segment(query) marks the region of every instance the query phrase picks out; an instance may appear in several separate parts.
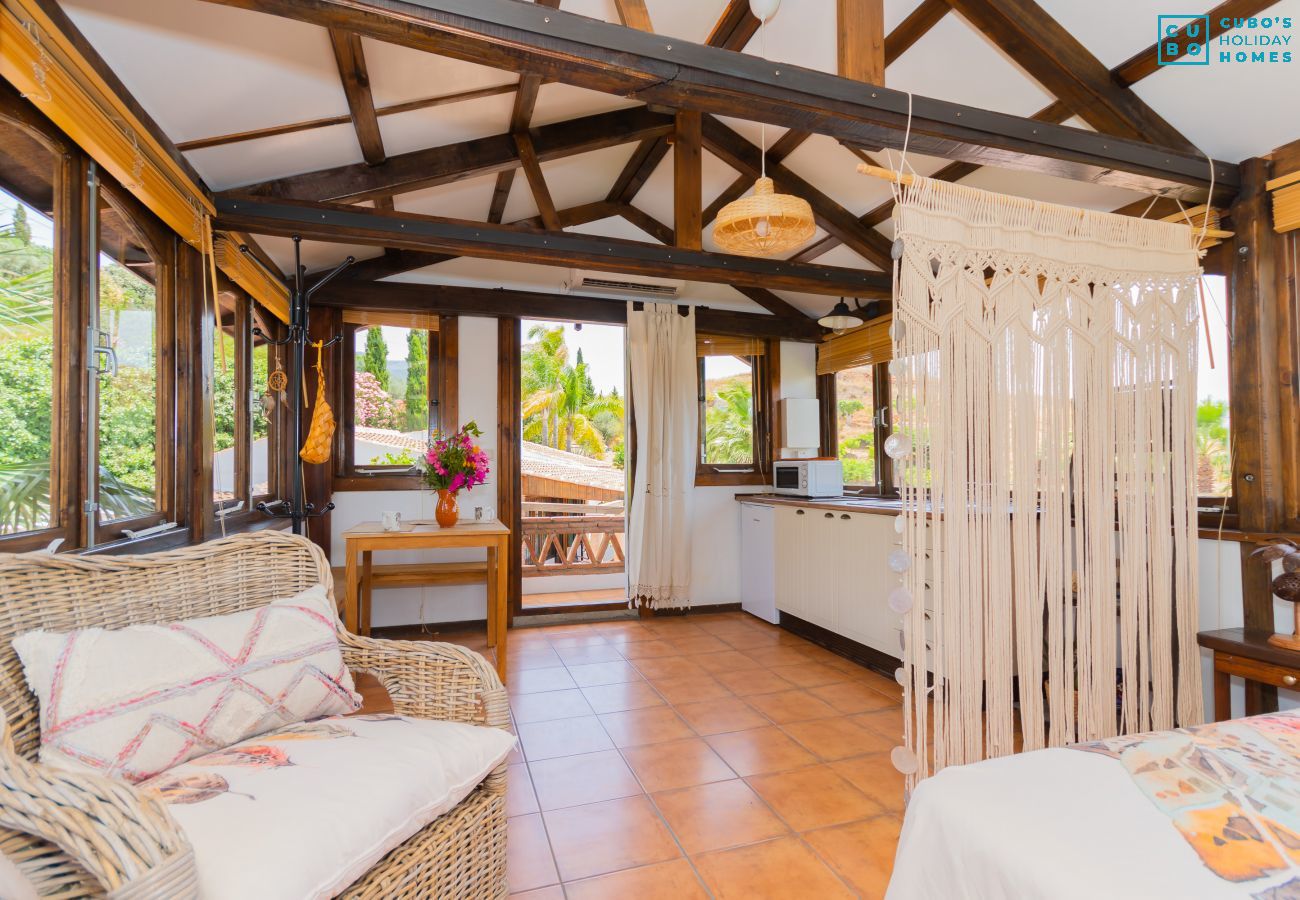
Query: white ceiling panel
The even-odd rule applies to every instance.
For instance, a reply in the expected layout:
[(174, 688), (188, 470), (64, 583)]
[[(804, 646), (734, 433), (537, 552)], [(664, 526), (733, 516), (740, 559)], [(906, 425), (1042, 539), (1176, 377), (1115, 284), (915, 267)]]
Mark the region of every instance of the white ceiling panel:
[(190, 0), (68, 0), (62, 4), (73, 21), (169, 137), (178, 142), (330, 116), (347, 115), (348, 109), (325, 29), (278, 17)]
[(1205, 14), (1214, 4), (1209, 0), (1189, 0), (1172, 5), (1166, 0), (1090, 0), (1084, 3), (1077, 0), (1038, 0), (1044, 9), (1108, 68), (1116, 67), (1137, 53), (1156, 43), (1158, 31), (1158, 16), (1171, 14), (1188, 15)]
[[(647, 0), (646, 4), (654, 33), (679, 38), (698, 43), (705, 43), (713, 27), (727, 7), (727, 0), (688, 0)], [(566, 3), (562, 8), (568, 8)]]
[(816, 264), (841, 267), (869, 271), (880, 271), (879, 267), (875, 266), (856, 252), (841, 244), (813, 260)]
[(763, 57), (776, 63), (792, 64), (824, 72), (835, 73), (837, 69), (837, 24), (836, 0), (800, 0), (784, 3), (767, 24), (764, 35), (756, 33), (745, 48), (745, 53)]
[(270, 179), (342, 165), (361, 162), (361, 153), (353, 127), (348, 124), (289, 134), (192, 151), (185, 154), (212, 190), (222, 190)]
[(542, 172), (557, 209), (564, 209), (604, 199), (619, 174), (636, 148), (636, 144), (628, 143), (542, 163)]
[(516, 83), (518, 79), (515, 74), (394, 44), (362, 38), (363, 45), (373, 98), (376, 106), (381, 107), (423, 98), (448, 95), (485, 87)]
[(884, 23), (886, 35), (892, 31), (912, 12), (920, 5), (921, 0), (885, 0), (884, 7)]
[(597, 221), (570, 227), (564, 230), (569, 233), (628, 240), (649, 243), (660, 243), (655, 239), (625, 219), (620, 216), (603, 219)]
[(557, 82), (541, 85), (531, 121), (533, 127), (579, 117), (641, 105), (639, 101), (593, 91)]
[(494, 96), (381, 117), (379, 121), (386, 151), (390, 156), (425, 148), (455, 143), (507, 132), (514, 94), (504, 94)]
[(674, 203), (674, 166), (673, 155), (670, 151), (658, 165), (635, 197), (633, 204), (664, 224), (671, 226), (675, 220)]
[(451, 218), (485, 221), (496, 179), (494, 175), (487, 175), (413, 192), (401, 194), (393, 198), (396, 211)]
[(890, 198), (890, 184), (857, 173), (858, 157), (831, 138), (815, 134), (798, 147), (784, 162), (785, 166), (808, 181), (858, 217)]
[(504, 209), (502, 222), (513, 222), (539, 215), (539, 210), (526, 177), (521, 169), (516, 170)]
[(1053, 98), (956, 13), (949, 13), (887, 69), (886, 77), (887, 86), (919, 95), (1017, 115), (1031, 115), (1052, 102)]
[(1058, 178), (1040, 174), (989, 167), (985, 167), (961, 180), (960, 183), (1003, 194), (1086, 209), (1110, 211), (1140, 199), (1145, 195), (1135, 191)]

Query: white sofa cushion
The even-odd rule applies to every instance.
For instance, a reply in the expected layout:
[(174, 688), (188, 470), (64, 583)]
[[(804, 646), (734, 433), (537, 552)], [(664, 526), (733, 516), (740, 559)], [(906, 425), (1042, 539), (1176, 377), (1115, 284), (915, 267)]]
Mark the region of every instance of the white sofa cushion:
[(39, 699), (42, 762), (91, 770), (137, 783), (189, 759), (285, 725), (321, 716), (354, 711), (361, 704), (337, 642), (337, 613), (324, 587), (317, 585), (298, 595), (242, 612), (159, 625), (139, 625), (111, 631), (94, 628), (65, 633), (33, 631), (13, 639), (27, 682)]
[(170, 810), (193, 846), (203, 900), (302, 900), (333, 897), (363, 875), (388, 852), (460, 802), (511, 752), (516, 738), (502, 729), (387, 715), (362, 715), (330, 718), (296, 725), (190, 761), (139, 785), (169, 803)]

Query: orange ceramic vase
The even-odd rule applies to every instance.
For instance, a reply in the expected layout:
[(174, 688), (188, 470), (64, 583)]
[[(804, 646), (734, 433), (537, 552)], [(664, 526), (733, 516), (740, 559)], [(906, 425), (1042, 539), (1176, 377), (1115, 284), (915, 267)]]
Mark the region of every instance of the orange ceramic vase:
[(440, 527), (448, 528), (457, 524), (459, 517), (459, 509), (456, 493), (441, 488), (438, 492), (438, 502), (435, 512), (436, 520)]

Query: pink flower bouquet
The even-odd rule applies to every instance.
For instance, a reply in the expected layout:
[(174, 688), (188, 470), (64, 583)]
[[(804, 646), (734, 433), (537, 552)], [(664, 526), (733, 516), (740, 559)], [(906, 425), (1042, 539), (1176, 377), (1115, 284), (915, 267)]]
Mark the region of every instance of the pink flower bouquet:
[(472, 440), (483, 435), (475, 422), (471, 421), (449, 436), (436, 439), (425, 454), (417, 460), (417, 465), (422, 471), (424, 481), (434, 490), (455, 493), (462, 489), (469, 490), (476, 486), (484, 483), (489, 472), (489, 461), (486, 452)]

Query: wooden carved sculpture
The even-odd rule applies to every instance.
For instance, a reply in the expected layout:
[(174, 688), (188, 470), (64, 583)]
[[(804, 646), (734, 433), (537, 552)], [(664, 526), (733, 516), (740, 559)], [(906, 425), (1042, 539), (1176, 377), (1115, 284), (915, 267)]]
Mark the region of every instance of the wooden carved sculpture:
[(1252, 554), (1269, 563), (1280, 559), (1284, 571), (1273, 580), (1271, 586), (1274, 595), (1292, 604), (1295, 618), (1292, 634), (1275, 634), (1268, 638), (1268, 644), (1291, 650), (1300, 651), (1300, 552), (1295, 545), (1288, 542), (1279, 542), (1259, 549)]

